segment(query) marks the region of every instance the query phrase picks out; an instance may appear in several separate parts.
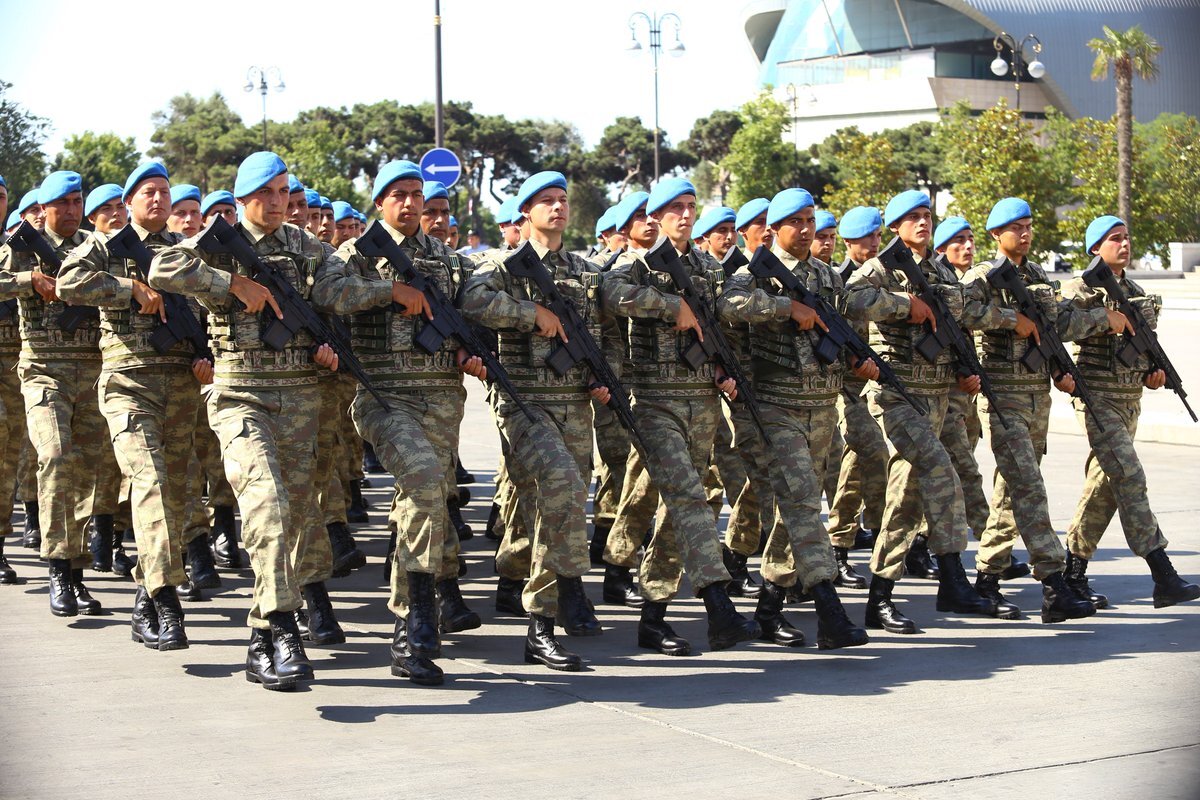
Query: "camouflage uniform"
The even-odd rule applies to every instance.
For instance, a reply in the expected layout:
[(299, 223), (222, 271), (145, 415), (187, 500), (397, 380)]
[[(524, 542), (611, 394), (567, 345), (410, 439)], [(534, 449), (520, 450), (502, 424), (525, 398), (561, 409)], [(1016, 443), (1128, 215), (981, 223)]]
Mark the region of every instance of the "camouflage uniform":
[[(194, 296), (207, 308), (215, 360), (215, 380), (207, 400), (210, 425), (220, 441), (226, 474), (237, 499), (242, 519), (242, 539), (256, 578), (248, 620), (251, 627), (268, 629), (267, 615), (276, 612), (291, 612), (302, 606), (296, 566), (304, 560), (315, 503), (312, 483), (317, 419), (320, 403), (316, 365), (311, 354), (314, 343), (307, 331), (299, 331), (282, 351), (271, 350), (261, 341), (262, 316), (246, 312), (230, 293), (231, 273), (248, 276), (250, 271), (229, 256), (204, 253), (193, 237), (156, 255), (149, 278), (153, 288)], [(309, 292), (304, 277), (335, 261), (312, 235), (288, 223), (269, 234), (245, 220), (236, 226), (261, 258), (275, 266), (303, 296)]]
[[(640, 569), (640, 590), (650, 602), (667, 602), (677, 594), (683, 570), (687, 572), (696, 594), (709, 585), (730, 580), (720, 552), (720, 540), (703, 486), (717, 428), (722, 419), (712, 362), (693, 372), (679, 360), (679, 346), (694, 334), (672, 330), (682, 300), (669, 275), (649, 270), (640, 251), (632, 249), (621, 257), (605, 278), (602, 290), (605, 313), (629, 319), (629, 378), (635, 418), (645, 437), (646, 468), (661, 497), (655, 533)], [(712, 258), (690, 245), (681, 257), (699, 291), (706, 293), (708, 302), (715, 304), (715, 284), (722, 269)], [(628, 503), (623, 499), (620, 517)]]
[[(1123, 339), (1102, 333), (1079, 339), (1077, 346), (1077, 364), (1095, 401), (1093, 406), (1086, 406), (1077, 399), (1073, 400), (1077, 416), (1087, 435), (1091, 448), (1086, 464), (1086, 477), (1079, 503), (1067, 529), (1067, 548), (1073, 555), (1090, 560), (1114, 515), (1118, 513), (1130, 551), (1141, 557), (1168, 545), (1149, 503), (1145, 475), (1134, 445), (1145, 375), (1153, 368), (1147, 356), (1142, 356), (1132, 368), (1126, 367), (1115, 357)], [(1119, 310), (1102, 289), (1092, 289), (1076, 277), (1062, 287), (1063, 298), (1075, 308), (1093, 310), (1108, 309)], [(1162, 300), (1156, 295), (1149, 295), (1124, 273), (1116, 279), (1131, 302), (1136, 305), (1152, 328), (1156, 328)], [(1096, 419), (1105, 427), (1102, 433), (1096, 425)]]
[[(102, 365), (99, 384), (99, 407), (105, 418), (120, 468), (129, 483), (133, 527), (139, 550), (133, 579), (152, 597), (163, 587), (185, 583), (183, 532), (187, 507), (188, 463), (193, 452), (192, 435), (200, 389), (190, 369), (195, 356), (188, 342), (180, 342), (162, 355), (150, 345), (150, 336), (159, 325), (158, 314), (140, 314), (133, 298), (133, 280), (146, 281), (135, 263), (109, 254), (107, 233), (93, 232), (64, 262), (58, 282), (59, 295), (69, 302), (100, 307)], [(181, 236), (164, 229), (154, 234), (131, 221), (132, 228), (151, 252), (159, 252), (180, 242)]]
[[(37, 455), (37, 492), (42, 539), (41, 554), (42, 559), (71, 559), (76, 567), (85, 565), (89, 521), (93, 514), (112, 513), (115, 509), (120, 477), (108, 432), (97, 402), (96, 385), (100, 373), (99, 322), (87, 319), (72, 336), (61, 329), (56, 320), (66, 307), (60, 299), (47, 304), (32, 289), (31, 272), (48, 270), (33, 253), (16, 253), (7, 245), (0, 247), (0, 300), (18, 297), (22, 343), (18, 366), (29, 434)], [(61, 260), (86, 238), (82, 230), (65, 239), (48, 228), (43, 232)]]
[[(806, 591), (822, 581), (832, 581), (837, 573), (832, 547), (820, 514), (823, 470), (837, 422), (836, 401), (841, 390), (844, 364), (822, 366), (814, 356), (812, 333), (799, 331), (791, 320), (792, 300), (776, 281), (755, 278), (745, 266), (727, 281), (718, 306), (724, 318), (750, 323), (749, 345), (753, 359), (754, 387), (762, 406), (762, 416), (771, 442), (768, 448), (771, 476), (775, 484), (777, 522), (772, 529), (763, 559), (762, 574), (767, 581), (786, 588), (799, 582)], [(772, 251), (809, 289), (838, 307), (843, 291), (841, 278), (823, 262), (811, 257), (801, 261), (774, 244)]]
[[(16, 490), (22, 448), (27, 440), (24, 406), (20, 388), (20, 381), (15, 370), (20, 348), (20, 335), (18, 325), (18, 315), (15, 311), (8, 320), (0, 321), (0, 443), (0, 497), (11, 498)], [(0, 540), (13, 534), (12, 519), (12, 504), (0, 512)]]
[[(533, 502), (532, 561), (530, 579), (523, 590), (523, 606), (533, 615), (555, 618), (558, 610), (556, 576), (583, 577), (589, 567), (585, 514), (591, 467), (593, 428), (588, 387), (592, 377), (583, 364), (560, 377), (544, 363), (557, 342), (535, 334), (535, 303), (542, 297), (532, 282), (510, 275), (501, 251), (479, 263), (468, 282), (463, 301), (464, 316), (498, 332), (500, 360), (537, 419), (532, 422), (505, 393), (498, 393), (495, 411), (502, 436), (507, 440), (509, 450), (508, 471), (517, 491)], [(530, 242), (565, 297), (572, 301), (597, 338), (599, 333), (597, 286), (600, 278), (596, 266), (564, 250), (552, 252), (536, 241)]]
[(991, 509), (983, 489), (983, 481), (974, 452), (982, 433), (976, 398), (954, 386), (950, 389), (946, 418), (943, 423), (940, 440), (950, 456), (964, 493), (966, 518), (976, 538), (981, 538), (987, 526)]
[(615, 518), (605, 551), (604, 559), (607, 563), (628, 568), (638, 567), (638, 555), (660, 504), (660, 498), (657, 487), (648, 473), (641, 454), (631, 446), (626, 462), (621, 494)]
[[(1014, 336), (1018, 313), (1010, 296), (993, 288), (987, 281), (988, 271), (1006, 261), (1003, 256), (995, 262), (978, 264), (963, 276), (965, 300), (964, 319), (970, 327), (982, 330), (981, 364), (991, 379), (996, 395), (996, 411), (1003, 412), (1007, 427), (1000, 420), (989, 403), (983, 402), (988, 416), (990, 439), (997, 466), (994, 494), (996, 505), (1011, 508), (1016, 527), (1030, 554), (1034, 577), (1041, 581), (1065, 567), (1065, 552), (1050, 520), (1047, 495), (1039, 464), (1046, 449), (1050, 409), (1050, 376), (1048, 364), (1034, 374), (1019, 363), (1032, 341)], [(1039, 265), (1026, 259), (1017, 269), (1020, 276), (1064, 342), (1108, 330), (1107, 318), (1103, 308), (1085, 310), (1057, 302), (1055, 289)], [(977, 568), (981, 573), (1000, 574), (1010, 563), (1013, 539), (1003, 540), (989, 528), (984, 531), (977, 557)]]

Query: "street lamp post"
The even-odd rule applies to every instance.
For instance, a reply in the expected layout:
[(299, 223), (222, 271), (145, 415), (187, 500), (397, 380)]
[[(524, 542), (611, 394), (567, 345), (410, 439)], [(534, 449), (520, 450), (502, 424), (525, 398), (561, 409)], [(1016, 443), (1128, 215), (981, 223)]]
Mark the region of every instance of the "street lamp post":
[(680, 18), (671, 11), (660, 16), (638, 11), (632, 14), (629, 19), (629, 26), (631, 33), (631, 42), (627, 49), (633, 52), (641, 51), (643, 47), (637, 36), (637, 24), (639, 20), (645, 21), (648, 31), (649, 47), (653, 62), (654, 88), (654, 177), (656, 182), (660, 176), (660, 146), (658, 61), (662, 46), (662, 29), (664, 23), (671, 23), (674, 29), (674, 43), (666, 49), (673, 56), (681, 56), (685, 48), (679, 37), (681, 22)]
[[(247, 82), (243, 88), (248, 93), (258, 87), (262, 100), (262, 143), (263, 151), (267, 150), (267, 123), (266, 100), (269, 88), (273, 88), (277, 92), (282, 92), (286, 87), (281, 73), (278, 67), (272, 66), (264, 69), (257, 66), (251, 66), (247, 72)], [(273, 86), (268, 86), (269, 79), (275, 82)]]
[(435, 63), (435, 146), (444, 147), (444, 131), (442, 81), (442, 61), (440, 0), (434, 0), (434, 41)]
[[(993, 44), (997, 54), (990, 66), (991, 71), (998, 77), (1002, 77), (1008, 73), (1011, 67), (1016, 95), (1016, 108), (1019, 113), (1021, 106), (1021, 75), (1025, 44), (1033, 42), (1034, 61), (1028, 62), (1026, 69), (1028, 75), (1035, 80), (1042, 78), (1046, 72), (1045, 66), (1037, 57), (1042, 52), (1042, 44), (1036, 35), (1028, 34), (1018, 43), (1012, 35), (1003, 31), (994, 38)], [(1010, 59), (1007, 63), (1002, 56), (1005, 44), (1010, 50)]]

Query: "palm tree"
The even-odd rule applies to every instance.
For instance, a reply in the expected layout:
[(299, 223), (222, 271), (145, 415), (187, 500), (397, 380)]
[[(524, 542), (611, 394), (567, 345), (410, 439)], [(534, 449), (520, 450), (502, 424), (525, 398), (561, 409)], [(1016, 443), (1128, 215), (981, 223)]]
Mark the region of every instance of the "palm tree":
[(1131, 220), (1132, 150), (1132, 81), (1135, 73), (1144, 80), (1150, 81), (1157, 77), (1159, 71), (1156, 59), (1163, 47), (1136, 25), (1123, 33), (1116, 32), (1104, 25), (1104, 37), (1091, 39), (1087, 46), (1097, 54), (1091, 74), (1093, 80), (1101, 80), (1107, 77), (1110, 67), (1116, 77), (1117, 104), (1118, 192), (1118, 214), (1122, 219)]

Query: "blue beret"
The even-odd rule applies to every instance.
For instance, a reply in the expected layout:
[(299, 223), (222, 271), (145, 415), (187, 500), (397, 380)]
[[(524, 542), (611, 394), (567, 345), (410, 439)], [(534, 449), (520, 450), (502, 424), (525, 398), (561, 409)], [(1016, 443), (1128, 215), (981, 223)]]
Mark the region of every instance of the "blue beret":
[(799, 188), (789, 188), (778, 193), (769, 203), (766, 221), (768, 225), (773, 225), (785, 219), (806, 207), (814, 206), (815, 202), (812, 196), (807, 190)]
[(727, 223), (735, 223), (736, 215), (732, 208), (721, 206), (709, 209), (699, 217), (693, 228), (692, 237), (699, 238), (707, 235), (720, 224)]
[(0, 186), (5, 186), (3, 187), (7, 188), (7, 185), (5, 180), (3, 176), (1, 174), (0, 177)]
[(39, 189), (34, 188), (24, 194), (17, 206), (17, 213), (23, 215), (30, 207), (39, 203), (38, 198)]
[(448, 199), (448, 191), (446, 186), (440, 181), (425, 181), (423, 187), (424, 200), (427, 201), (438, 198), (443, 198)]
[(123, 188), (122, 198), (127, 199), (142, 181), (152, 177), (159, 177), (170, 180), (166, 167), (161, 162), (153, 161), (147, 161), (138, 165), (128, 176)]
[(355, 210), (354, 215), (356, 219), (360, 222), (365, 223), (367, 219), (365, 214), (359, 211)]
[(1114, 227), (1127, 224), (1121, 219), (1112, 215), (1103, 215), (1095, 219), (1088, 225), (1085, 235), (1085, 251), (1090, 254), (1094, 248), (1102, 242), (1105, 237)]
[(831, 212), (824, 210), (817, 210), (815, 216), (816, 222), (815, 233), (830, 228), (836, 228), (837, 224), (837, 219)]
[(71, 171), (57, 171), (52, 173), (46, 178), (38, 189), (37, 202), (44, 205), (55, 201), (71, 193), (83, 191), (81, 177), (78, 173)]
[(459, 225), (457, 218), (452, 214), (449, 219), (448, 227), (451, 228), (458, 227)]
[(878, 209), (874, 207), (858, 206), (851, 209), (845, 213), (838, 228), (839, 235), (846, 240), (858, 239), (869, 235), (882, 227), (882, 218)]
[(516, 196), (515, 208), (519, 211), (523, 211), (526, 205), (539, 193), (550, 188), (560, 188), (565, 191), (567, 187), (566, 178), (561, 173), (553, 171), (544, 171), (535, 174), (526, 179), (521, 185)]
[(236, 201), (232, 193), (227, 190), (218, 190), (208, 194), (203, 198), (200, 208), (202, 215), (207, 215), (210, 209), (215, 205), (226, 204), (236, 207)]
[(21, 212), (14, 210), (9, 215), (5, 227), (5, 231), (20, 223), (21, 219)]
[(288, 187), (289, 185), (289, 194), (304, 192), (305, 188), (298, 178), (289, 174)]
[(739, 208), (735, 221), (735, 228), (739, 231), (741, 231), (757, 218), (765, 214), (769, 206), (769, 201), (765, 198), (756, 198), (749, 201)]
[(510, 197), (502, 202), (496, 214), (496, 220), (498, 225), (503, 225), (512, 224), (516, 221), (515, 216), (519, 214), (516, 208), (516, 197)]
[(609, 207), (597, 220), (595, 226), (595, 237), (599, 238), (602, 233), (612, 230), (614, 226), (611, 220), (613, 208)]
[(696, 195), (696, 189), (692, 183), (682, 178), (669, 178), (661, 181), (652, 188), (647, 201), (647, 214), (651, 214), (681, 196), (687, 194)]
[(119, 184), (104, 184), (89, 192), (86, 198), (84, 206), (84, 216), (88, 217), (101, 206), (115, 199), (119, 199), (123, 197), (122, 188)]
[(355, 213), (353, 207), (347, 202), (341, 200), (332, 202), (332, 206), (335, 221), (340, 221), (349, 217), (355, 217)]
[(638, 191), (625, 196), (612, 210), (612, 221), (616, 230), (620, 230), (626, 227), (638, 210), (646, 206), (650, 195), (644, 191)]
[(926, 194), (918, 190), (906, 190), (891, 198), (885, 208), (883, 216), (884, 224), (890, 226), (912, 211), (918, 208), (931, 208), (930, 199)]
[(1032, 217), (1032, 212), (1028, 203), (1024, 199), (1013, 197), (1008, 197), (996, 202), (989, 214), (986, 224), (986, 230), (991, 231), (1009, 224), (1017, 220)]
[(944, 219), (935, 229), (932, 244), (934, 250), (938, 250), (962, 231), (969, 230), (971, 226), (967, 220), (960, 216), (951, 216)]
[(275, 153), (267, 151), (261, 151), (252, 154), (243, 160), (238, 170), (235, 182), (234, 193), (236, 197), (244, 197), (260, 189), (274, 178), (287, 172), (287, 167), (284, 161)]
[(306, 188), (304, 191), (306, 202), (310, 208), (319, 207), (321, 198), (318, 192), (314, 189)]
[(332, 203), (330, 199), (323, 195), (319, 197), (319, 204), (322, 209), (328, 209), (332, 210)]
[(409, 160), (396, 160), (385, 164), (378, 173), (373, 185), (372, 199), (376, 201), (391, 183), (400, 180), (412, 180), (423, 181), (423, 175), (419, 166)]
[(171, 187), (170, 193), (172, 207), (183, 200), (194, 200), (199, 204), (202, 198), (198, 187), (191, 184), (178, 184)]

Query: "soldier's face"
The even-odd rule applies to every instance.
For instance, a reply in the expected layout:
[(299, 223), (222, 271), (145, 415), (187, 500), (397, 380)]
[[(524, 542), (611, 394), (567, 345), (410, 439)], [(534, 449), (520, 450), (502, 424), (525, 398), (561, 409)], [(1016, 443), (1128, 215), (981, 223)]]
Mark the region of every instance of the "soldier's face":
[(303, 191), (289, 194), (287, 210), (287, 221), (292, 224), (302, 228), (306, 227), (309, 219), (309, 208)]
[(134, 222), (152, 232), (158, 232), (166, 225), (171, 213), (170, 188), (167, 179), (160, 177), (153, 177), (140, 182), (128, 199), (129, 210)]
[(455, 226), (448, 229), (446, 241), (447, 245), (452, 249), (457, 249), (459, 245), (459, 230), (457, 226)]
[(626, 247), (628, 243), (625, 233), (615, 231), (610, 233), (606, 241), (606, 245), (610, 251), (615, 252)]
[(7, 219), (8, 199), (8, 195), (7, 188), (3, 186), (0, 186), (0, 219)]
[(66, 238), (72, 236), (79, 229), (83, 216), (83, 197), (81, 192), (72, 192), (59, 199), (42, 206), (45, 217), (45, 225), (61, 237)]
[(334, 236), (331, 243), (334, 247), (338, 247), (343, 243), (357, 236), (358, 232), (357, 220), (351, 216), (335, 222)]
[(322, 216), (321, 209), (318, 205), (317, 207), (308, 207), (305, 226), (309, 232), (315, 236), (318, 236), (320, 232)]
[(751, 252), (757, 250), (759, 246), (771, 247), (774, 241), (774, 234), (766, 224), (766, 217), (765, 213), (747, 224), (742, 233), (746, 241), (747, 249)]
[(678, 245), (691, 239), (691, 233), (696, 217), (696, 199), (694, 195), (684, 194), (671, 201), (652, 215), (658, 220), (661, 227), (662, 233)]
[(1118, 225), (1108, 232), (1098, 247), (1093, 250), (1095, 254), (1101, 256), (1108, 265), (1114, 269), (1124, 270), (1129, 265), (1131, 258), (1131, 239), (1126, 225)]
[(830, 227), (816, 233), (814, 241), (814, 253), (817, 258), (828, 263), (832, 256), (835, 248), (836, 240), (836, 231)]
[(551, 187), (540, 192), (533, 196), (528, 203), (526, 212), (533, 228), (539, 231), (550, 233), (562, 233), (566, 228), (569, 222), (569, 204), (566, 191), (557, 187)]
[(22, 218), (25, 221), (27, 221), (38, 230), (43, 230), (45, 222), (45, 212), (42, 206), (35, 204), (26, 210)]
[(421, 229), (426, 235), (441, 241), (446, 241), (449, 224), (450, 210), (449, 203), (446, 198), (437, 197), (425, 202), (421, 213), (420, 222)]
[(235, 206), (223, 203), (212, 206), (203, 221), (204, 225), (208, 225), (215, 216), (221, 216), (230, 225), (236, 224), (237, 220), (237, 214)]
[(644, 206), (634, 213), (627, 227), (622, 230), (627, 232), (628, 238), (638, 247), (642, 249), (649, 249), (657, 242), (661, 234), (661, 227), (657, 219), (646, 214)]
[(996, 230), (991, 231), (992, 236), (997, 242), (999, 249), (1011, 256), (1026, 257), (1031, 247), (1033, 228), (1032, 218), (1025, 218), (1015, 221)]
[(258, 190), (239, 200), (243, 204), (246, 221), (268, 233), (272, 233), (282, 225), (286, 217), (289, 197), (288, 175), (284, 173), (273, 178)]
[(718, 225), (705, 237), (709, 252), (719, 260), (723, 259), (736, 240), (736, 234), (733, 223), (726, 222)]
[(856, 263), (861, 265), (878, 254), (881, 242), (881, 232), (877, 230), (866, 236), (845, 240), (848, 256)]
[(385, 222), (408, 237), (416, 234), (424, 205), (423, 190), (423, 182), (416, 179), (404, 179), (395, 181), (388, 186), (376, 201), (376, 206)]
[(167, 224), (169, 229), (174, 232), (180, 233), (188, 239), (198, 233), (202, 227), (203, 220), (200, 210), (200, 203), (194, 200), (189, 199), (177, 202), (171, 208), (170, 217)]
[(109, 233), (117, 231), (124, 227), (128, 223), (129, 213), (124, 203), (118, 198), (101, 205), (88, 218), (97, 230), (103, 233)]
[(336, 225), (332, 210), (324, 207), (321, 208), (321, 223), (317, 237), (321, 242), (331, 243), (335, 234)]
[(770, 227), (780, 247), (789, 254), (799, 259), (808, 258), (811, 252), (814, 240), (816, 223), (815, 218), (815, 209), (811, 206), (807, 206)]
[(924, 251), (928, 246), (932, 233), (932, 216), (929, 209), (923, 207), (912, 210), (899, 220), (892, 224), (891, 228), (908, 247)]
[(951, 265), (960, 272), (964, 272), (972, 267), (974, 262), (975, 244), (973, 232), (967, 229), (954, 236), (946, 243), (942, 249)]
[(521, 237), (521, 229), (519, 225), (510, 223), (501, 226), (501, 236), (504, 243), (509, 247), (515, 247), (520, 243)]

